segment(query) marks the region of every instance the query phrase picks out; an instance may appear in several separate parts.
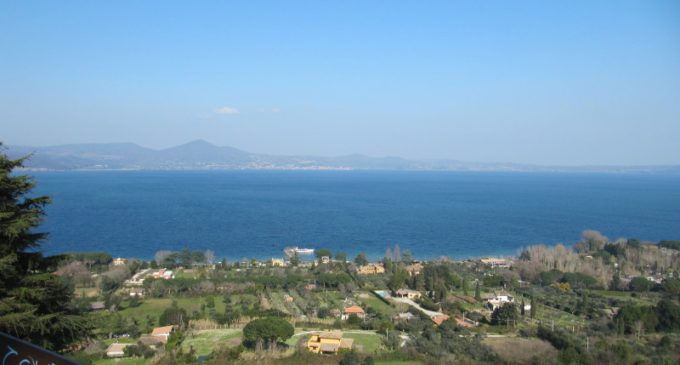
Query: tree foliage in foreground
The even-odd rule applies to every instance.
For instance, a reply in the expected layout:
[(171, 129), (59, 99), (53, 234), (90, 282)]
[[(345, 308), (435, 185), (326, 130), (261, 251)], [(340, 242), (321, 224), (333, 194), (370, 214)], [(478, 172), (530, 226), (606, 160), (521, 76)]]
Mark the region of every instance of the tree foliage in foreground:
[(262, 318), (251, 321), (243, 328), (243, 335), (244, 343), (250, 347), (257, 347), (266, 346), (271, 348), (275, 346), (277, 342), (282, 342), (293, 336), (294, 332), (294, 328), (289, 322), (282, 318), (274, 317), (269, 317), (267, 318)]
[(4, 153), (0, 153), (0, 331), (10, 334), (47, 348), (58, 349), (88, 334), (91, 328), (86, 319), (78, 315), (72, 308), (73, 287), (63, 279), (48, 272), (51, 261), (43, 257), (37, 250), (41, 241), (48, 234), (34, 231), (42, 221), (44, 214), (44, 208), (51, 200), (46, 196), (33, 197), (29, 194), (36, 184), (30, 176), (13, 174), (14, 170), (23, 166), (24, 159), (10, 160)]

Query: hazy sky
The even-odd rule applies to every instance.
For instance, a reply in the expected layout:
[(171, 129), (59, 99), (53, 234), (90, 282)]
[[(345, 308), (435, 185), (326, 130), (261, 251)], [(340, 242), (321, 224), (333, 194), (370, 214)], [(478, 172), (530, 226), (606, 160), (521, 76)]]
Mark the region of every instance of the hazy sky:
[(0, 139), (8, 144), (39, 145), (91, 142), (133, 142), (158, 149), (200, 138), (260, 153), (335, 155), (359, 153), (377, 156), (392, 155), (414, 158), (450, 158), (469, 161), (501, 161), (546, 164), (680, 164), (680, 1), (439, 1), (184, 1), (0, 1)]

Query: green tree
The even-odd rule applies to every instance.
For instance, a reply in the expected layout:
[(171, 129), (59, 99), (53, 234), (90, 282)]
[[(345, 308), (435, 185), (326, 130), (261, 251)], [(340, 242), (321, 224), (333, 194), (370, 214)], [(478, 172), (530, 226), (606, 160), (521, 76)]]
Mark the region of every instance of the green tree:
[(299, 256), (297, 252), (293, 252), (295, 253), (290, 257), (290, 260), (291, 266), (296, 267), (300, 264), (300, 260)]
[(354, 261), (356, 265), (362, 266), (368, 264), (368, 260), (366, 256), (363, 252), (360, 252), (356, 257)]
[(468, 296), (468, 285), (467, 280), (468, 279), (464, 278), (462, 280), (462, 288), (464, 296)]
[(504, 303), (504, 304), (494, 309), (494, 310), (491, 316), (491, 323), (494, 325), (514, 325), (514, 324), (518, 318), (517, 307), (512, 303)]
[(618, 271), (616, 271), (613, 276), (611, 281), (609, 285), (609, 289), (612, 290), (619, 290), (621, 286), (621, 284), (620, 275)]
[(480, 285), (479, 281), (477, 281), (475, 289), (475, 300), (480, 301), (481, 301), (482, 297), (481, 299)]
[(533, 319), (535, 318), (537, 309), (536, 306), (536, 304), (534, 296), (532, 294), (530, 304), (531, 307), (530, 310), (530, 318)]
[(277, 342), (284, 341), (293, 336), (294, 332), (293, 326), (285, 319), (277, 317), (270, 317), (266, 318), (262, 318), (251, 321), (244, 327), (243, 332), (244, 343), (248, 346), (255, 347), (265, 346), (271, 349), (276, 347)]
[(330, 258), (332, 257), (332, 253), (329, 249), (323, 248), (319, 248), (321, 249), (316, 249), (314, 252), (315, 256), (319, 259), (325, 256), (329, 257)]
[(186, 324), (188, 319), (187, 314), (185, 309), (178, 307), (177, 301), (173, 301), (171, 306), (168, 308), (166, 308), (159, 318), (159, 322), (161, 326), (172, 325), (177, 325), (182, 327)]
[(90, 323), (71, 308), (73, 288), (67, 281), (50, 273), (55, 268), (50, 266), (51, 259), (44, 258), (37, 250), (46, 233), (34, 231), (43, 220), (45, 206), (51, 201), (48, 196), (29, 196), (36, 183), (31, 177), (13, 173), (14, 170), (23, 166), (25, 158), (12, 160), (0, 151), (0, 331), (10, 334), (47, 348), (60, 349), (66, 345), (90, 334), (92, 327)]
[(410, 250), (406, 249), (402, 254), (402, 261), (403, 263), (408, 264), (412, 263), (413, 259), (412, 253)]
[(658, 323), (657, 328), (662, 331), (680, 331), (680, 306), (672, 301), (667, 299), (661, 299), (657, 304), (655, 308), (656, 313), (658, 318)]
[(631, 291), (640, 292), (645, 292), (650, 290), (652, 286), (652, 283), (644, 277), (636, 277), (631, 280), (629, 284), (629, 288)]
[(350, 352), (345, 353), (339, 363), (339, 365), (361, 365), (361, 362), (359, 357), (357, 353), (353, 351), (348, 351)]
[(337, 252), (335, 255), (335, 260), (339, 261), (343, 263), (345, 263), (347, 260), (347, 254), (344, 252)]

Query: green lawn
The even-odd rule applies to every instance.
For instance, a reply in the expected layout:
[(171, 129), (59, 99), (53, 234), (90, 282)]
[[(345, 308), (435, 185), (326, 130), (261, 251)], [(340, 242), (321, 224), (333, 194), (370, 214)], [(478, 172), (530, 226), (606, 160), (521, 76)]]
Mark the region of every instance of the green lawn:
[(396, 314), (397, 310), (376, 297), (372, 294), (367, 294), (370, 296), (363, 298), (358, 299), (366, 305), (371, 308), (378, 312), (388, 316), (392, 316)]
[(185, 354), (192, 346), (197, 356), (204, 355), (209, 355), (214, 350), (224, 346), (226, 347), (235, 346), (239, 344), (242, 333), (241, 329), (217, 329), (213, 330), (206, 330), (194, 331), (186, 336), (181, 346)]
[(376, 334), (360, 333), (362, 334), (354, 333), (344, 333), (343, 336), (345, 338), (350, 338), (354, 339), (354, 346), (357, 351), (370, 354), (377, 352), (381, 350), (383, 346), (382, 340), (382, 336)]
[(104, 359), (95, 361), (93, 365), (147, 365), (150, 359), (138, 358), (117, 358), (115, 359)]

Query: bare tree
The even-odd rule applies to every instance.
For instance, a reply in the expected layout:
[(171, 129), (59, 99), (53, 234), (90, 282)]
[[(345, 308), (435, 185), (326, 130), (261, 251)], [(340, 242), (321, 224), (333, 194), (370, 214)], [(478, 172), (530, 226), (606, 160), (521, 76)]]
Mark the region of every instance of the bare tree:
[(168, 250), (160, 250), (155, 253), (154, 258), (156, 262), (159, 266), (162, 265), (162, 264), (166, 258), (173, 254), (173, 252)]
[(91, 283), (91, 278), (90, 273), (86, 266), (82, 262), (78, 261), (73, 261), (59, 268), (54, 274), (64, 277), (70, 278), (75, 284), (84, 285)]
[(209, 265), (212, 265), (214, 261), (214, 251), (207, 249), (204, 254), (206, 263)]
[(395, 263), (401, 261), (401, 253), (400, 248), (398, 244), (395, 244), (393, 254)]

